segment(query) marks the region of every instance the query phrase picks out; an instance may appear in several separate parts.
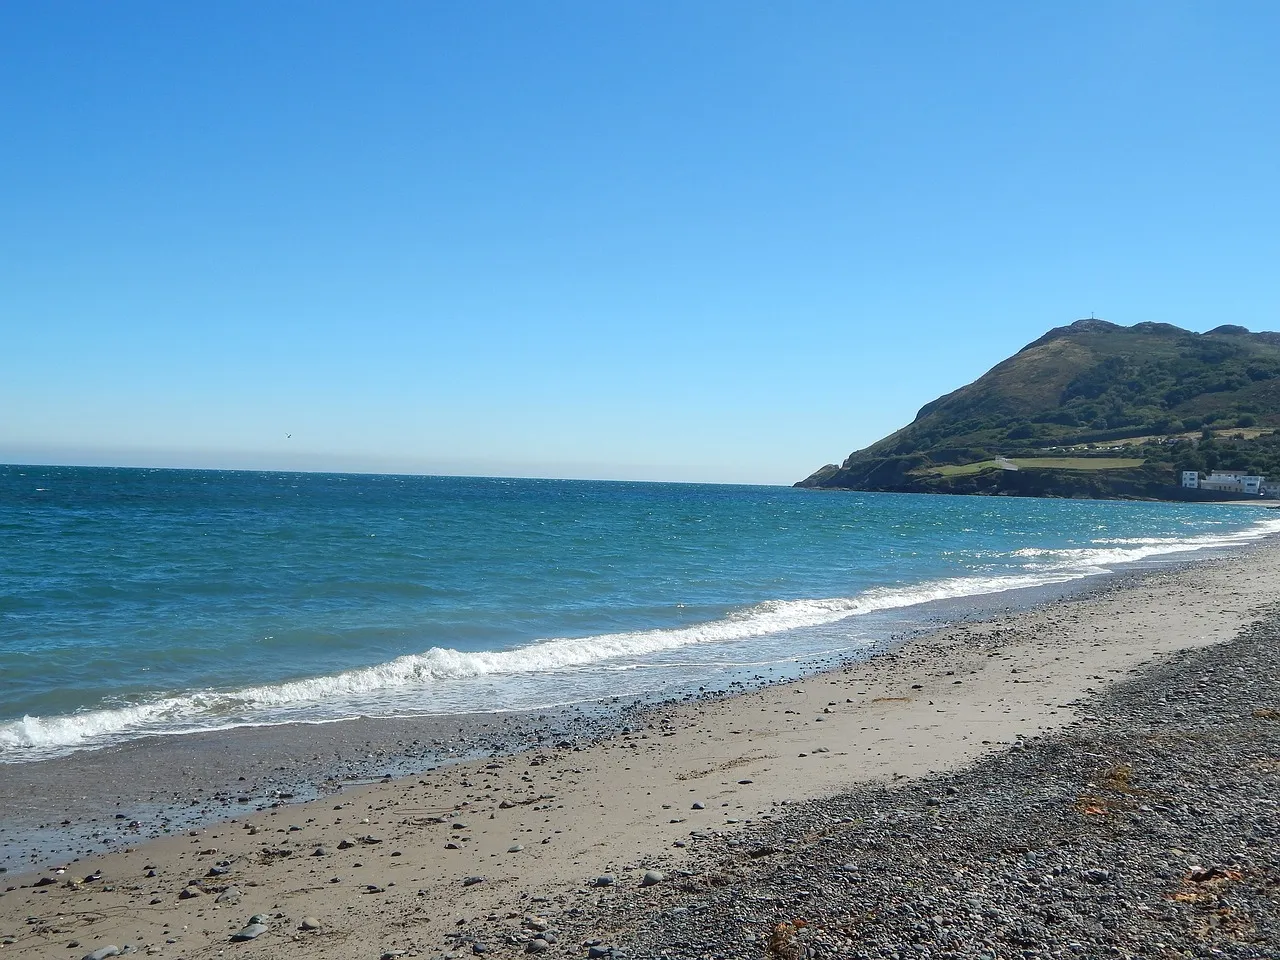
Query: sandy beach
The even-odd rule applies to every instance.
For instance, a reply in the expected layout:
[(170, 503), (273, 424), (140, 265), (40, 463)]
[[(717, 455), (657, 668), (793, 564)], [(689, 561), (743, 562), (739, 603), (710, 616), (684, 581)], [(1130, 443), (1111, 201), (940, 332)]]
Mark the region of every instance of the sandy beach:
[[(1064, 727), (1095, 722), (1099, 696), (1186, 651), (1232, 641), (1280, 599), (1280, 546), (1268, 542), (1232, 558), (1209, 560), (1172, 570), (1119, 578), (1097, 591), (1003, 617), (946, 628), (847, 668), (741, 695), (650, 710), (623, 732), (591, 742), (553, 739), (514, 755), (498, 754), (404, 778), (347, 786), (310, 803), (289, 802), (214, 825), (138, 843), (137, 847), (0, 878), (0, 957), (109, 956), (110, 949), (173, 957), (361, 957), (544, 953), (587, 957), (591, 938), (625, 946), (630, 935), (613, 921), (585, 939), (583, 932), (620, 905), (664, 904), (703, 868), (701, 858), (769, 829), (809, 802), (936, 777), (1043, 741)], [(210, 734), (210, 763), (220, 760)], [(423, 740), (445, 735), (433, 727)]]

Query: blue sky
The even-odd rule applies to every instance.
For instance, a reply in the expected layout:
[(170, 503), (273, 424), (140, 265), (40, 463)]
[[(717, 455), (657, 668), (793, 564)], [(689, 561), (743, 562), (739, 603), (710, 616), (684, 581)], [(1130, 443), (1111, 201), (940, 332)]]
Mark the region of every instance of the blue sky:
[(1226, 322), (1276, 330), (1280, 303), (1280, 6), (1273, 3), (766, 3), (760, 2), (148, 3), (0, 5), (0, 461), (154, 464), (789, 483), (906, 423), (923, 403), (970, 380), (1050, 327), (1095, 313), (1116, 322), (1165, 321), (1201, 330)]

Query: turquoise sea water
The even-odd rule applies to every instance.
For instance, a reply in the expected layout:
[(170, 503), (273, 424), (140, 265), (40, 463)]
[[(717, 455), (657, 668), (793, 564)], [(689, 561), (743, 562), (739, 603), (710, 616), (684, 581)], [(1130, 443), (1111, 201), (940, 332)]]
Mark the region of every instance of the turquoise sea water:
[(672, 484), (15, 466), (0, 466), (0, 761), (32, 760), (143, 735), (297, 720), (535, 707), (622, 694), (679, 690), (823, 654), (856, 652), (906, 624), (921, 603), (1054, 583), (1240, 543), (1280, 529), (1272, 515), (1249, 507), (805, 492), (786, 488)]

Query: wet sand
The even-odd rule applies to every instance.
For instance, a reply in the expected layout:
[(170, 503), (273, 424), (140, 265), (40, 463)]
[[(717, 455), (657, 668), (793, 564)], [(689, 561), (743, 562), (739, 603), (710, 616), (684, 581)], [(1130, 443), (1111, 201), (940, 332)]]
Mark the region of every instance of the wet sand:
[[(370, 784), (330, 783), (331, 794), (308, 804), (277, 797), (279, 805), (216, 825), (138, 842), (138, 846), (12, 879), (0, 902), (0, 939), (5, 957), (80, 956), (110, 944), (160, 956), (377, 957), (402, 951), (428, 956), (473, 953), (475, 923), (488, 923), (488, 953), (524, 952), (542, 925), (555, 940), (557, 917), (581, 917), (600, 898), (642, 885), (647, 870), (655, 888), (675, 883), (697, 846), (776, 819), (791, 802), (837, 795), (868, 783), (892, 783), (953, 769), (1050, 732), (1088, 712), (1091, 697), (1144, 665), (1187, 649), (1229, 640), (1280, 595), (1280, 548), (1268, 543), (1233, 559), (1213, 560), (1004, 617), (947, 628), (840, 670), (723, 699), (669, 705), (636, 715), (633, 727), (609, 737), (558, 737), (557, 723), (509, 717), (489, 731), (461, 729), (459, 747), (481, 751), (527, 737), (532, 749), (453, 764), (424, 774)], [(245, 783), (266, 795), (281, 763), (221, 753), (219, 734), (181, 744), (191, 767), (246, 764)], [(102, 776), (148, 776), (142, 765), (128, 772), (106, 756), (65, 767)], [(409, 747), (437, 751), (452, 732), (443, 725), (432, 734), (411, 723), (404, 728)], [(583, 943), (541, 939), (551, 955), (585, 956)], [(265, 927), (253, 941), (230, 941), (256, 915)], [(340, 723), (333, 731), (347, 750), (360, 728)], [(31, 798), (56, 817), (59, 797)], [(324, 751), (312, 751), (297, 762), (324, 765)], [(367, 774), (381, 775), (374, 740)], [(63, 796), (74, 796), (75, 775), (68, 773)], [(139, 835), (156, 826), (139, 820)], [(616, 883), (592, 886), (604, 874)], [(170, 782), (155, 788), (181, 794)]]

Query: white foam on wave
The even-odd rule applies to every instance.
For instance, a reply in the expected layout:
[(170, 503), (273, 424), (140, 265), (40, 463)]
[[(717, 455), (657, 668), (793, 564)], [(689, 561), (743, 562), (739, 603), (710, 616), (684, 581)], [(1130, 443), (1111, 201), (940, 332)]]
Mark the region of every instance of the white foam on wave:
[(205, 729), (207, 724), (248, 718), (263, 711), (305, 704), (336, 704), (394, 690), (476, 678), (520, 674), (547, 674), (599, 665), (614, 670), (651, 655), (697, 645), (739, 641), (832, 623), (849, 617), (928, 602), (1044, 584), (1058, 578), (1031, 576), (961, 577), (908, 587), (876, 588), (854, 597), (768, 601), (734, 612), (719, 620), (675, 628), (543, 640), (508, 650), (467, 652), (442, 647), (335, 674), (227, 691), (206, 690), (135, 705), (46, 718), (30, 716), (0, 725), (0, 759), (26, 759), (7, 755), (20, 749), (86, 746), (118, 735), (146, 733), (173, 726)]
[(1029, 560), (1022, 571), (990, 576), (962, 576), (907, 586), (874, 588), (852, 597), (766, 601), (709, 622), (674, 628), (542, 640), (508, 650), (467, 652), (442, 647), (339, 673), (229, 691), (204, 690), (139, 704), (51, 717), (30, 716), (0, 724), (0, 762), (36, 759), (71, 749), (101, 746), (121, 739), (156, 733), (187, 732), (256, 724), (282, 708), (324, 705), (332, 709), (392, 691), (431, 690), (434, 685), (473, 679), (577, 671), (593, 667), (614, 672), (652, 655), (700, 645), (742, 641), (835, 623), (848, 618), (941, 600), (963, 598), (1059, 583), (1107, 572), (1110, 567), (1172, 553), (1236, 546), (1280, 531), (1280, 519), (1264, 521), (1242, 531), (1185, 538), (1134, 538), (1130, 541), (1100, 540), (1090, 547), (1058, 549), (1023, 548), (1013, 555)]
[(1027, 565), (1029, 569), (1071, 569), (1104, 568), (1171, 554), (1234, 547), (1280, 532), (1280, 519), (1268, 519), (1241, 530), (1217, 533), (1205, 533), (1183, 538), (1170, 537), (1102, 538), (1092, 541), (1090, 546), (1070, 548), (1024, 548), (1013, 552), (1013, 556), (1041, 561)]

